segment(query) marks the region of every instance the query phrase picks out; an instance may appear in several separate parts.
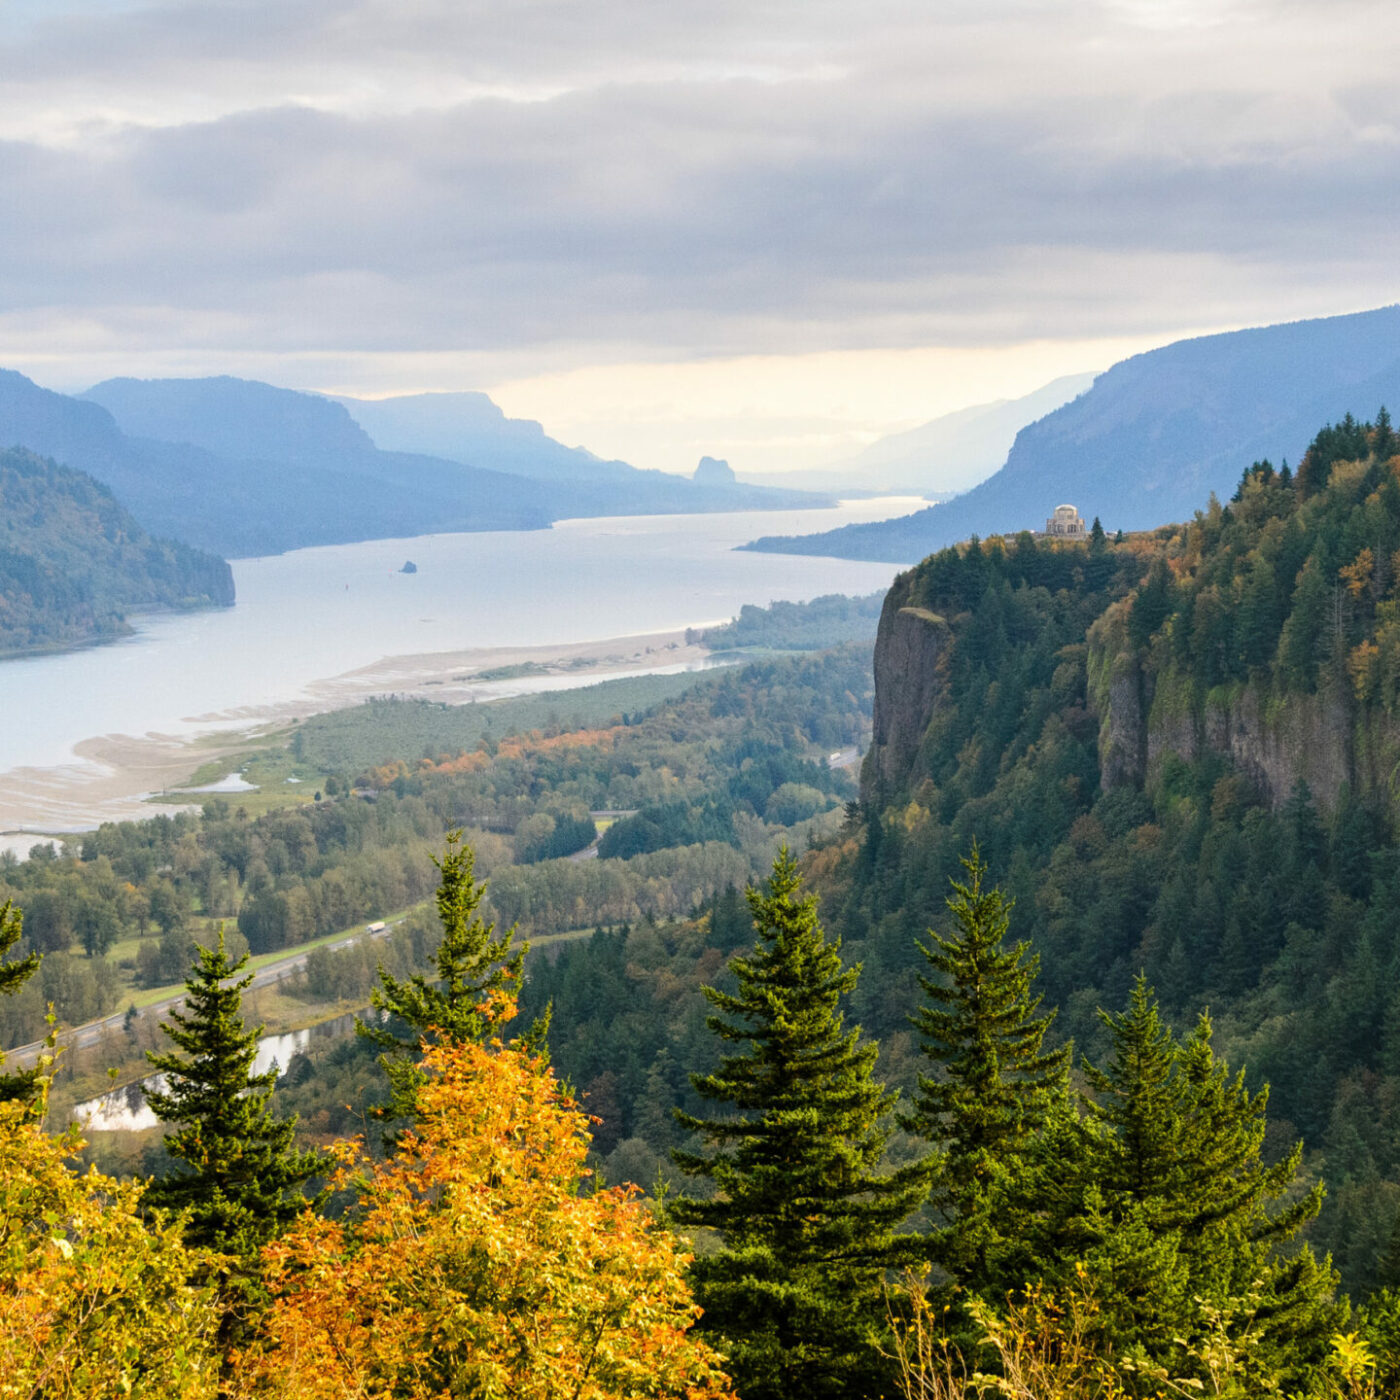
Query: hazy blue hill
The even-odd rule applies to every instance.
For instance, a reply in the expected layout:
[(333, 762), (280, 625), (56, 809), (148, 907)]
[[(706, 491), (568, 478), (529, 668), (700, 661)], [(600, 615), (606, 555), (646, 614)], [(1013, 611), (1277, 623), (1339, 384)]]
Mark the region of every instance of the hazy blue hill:
[(794, 488), (801, 483), (750, 484), (706, 478), (696, 480), (598, 457), (581, 447), (568, 447), (547, 435), (539, 422), (509, 418), (485, 393), (443, 392), (370, 400), (342, 397), (338, 399), (380, 448), (390, 452), (425, 454), (562, 485), (573, 493), (575, 513), (683, 513), (740, 509), (795, 508), (828, 504), (829, 500)]
[(24, 449), (0, 451), (0, 652), (68, 645), (119, 635), (126, 629), (126, 614), (139, 610), (233, 604), (235, 587), (226, 561), (185, 545), (151, 537), (116, 500), (111, 491), (88, 475), (59, 466)]
[(576, 482), (582, 480), (625, 482), (637, 475), (638, 469), (620, 461), (606, 461), (582, 448), (566, 446), (548, 436), (538, 421), (509, 418), (486, 394), (473, 392), (437, 392), (370, 400), (340, 396), (336, 400), (381, 449), (456, 460), (529, 477)]
[(228, 376), (210, 378), (146, 380), (115, 378), (96, 385), (79, 397), (103, 406), (129, 436), (190, 444), (229, 459), (338, 467), (375, 452), (375, 443), (341, 406), (328, 399)]
[[(229, 556), (267, 554), (305, 546), (451, 530), (543, 528), (563, 512), (535, 486), (505, 475), (444, 463), (425, 468), (418, 460), (379, 453), (342, 410), (313, 396), (288, 394), (297, 404), (279, 403), (279, 415), (288, 432), (285, 447), (268, 424), (236, 422), (238, 404), (255, 407), (274, 401), (243, 380), (211, 381), (212, 426), (199, 430), (189, 404), (179, 404), (167, 426), (154, 411), (165, 398), (157, 389), (139, 415), (140, 391), (126, 387), (112, 399), (132, 422), (173, 435), (162, 440), (128, 434), (110, 411), (96, 402), (53, 393), (12, 371), (0, 371), (0, 444), (22, 446), (98, 477), (147, 528)], [(257, 461), (228, 456), (188, 440), (189, 430), (206, 442), (274, 451), (273, 457)], [(319, 448), (312, 430), (319, 418), (329, 441)], [(303, 418), (288, 424), (292, 407), (307, 410)]]
[[(145, 464), (183, 462), (198, 482), (179, 486), (186, 536), (236, 555), (274, 552), (305, 545), (448, 531), (541, 528), (560, 518), (620, 513), (679, 512), (822, 504), (821, 498), (750, 488), (710, 489), (658, 472), (644, 472), (554, 443), (537, 424), (507, 420), (484, 395), (426, 395), (378, 403), (410, 424), (426, 413), (424, 430), (391, 435), (378, 444), (351, 415), (343, 401), (222, 375), (210, 378), (157, 380), (113, 379), (93, 387), (82, 399), (109, 411), (117, 427), (139, 445)], [(437, 456), (420, 449), (454, 442), (475, 450)], [(211, 472), (227, 485), (228, 500), (207, 486)], [(160, 509), (156, 502), (135, 504), (138, 513)], [(112, 482), (116, 490), (131, 492), (135, 484)]]
[(1090, 391), (1019, 432), (1004, 468), (965, 496), (907, 517), (797, 539), (768, 539), (750, 546), (769, 550), (907, 562), (971, 535), (1037, 529), (1057, 503), (1072, 501), (1086, 518), (1100, 516), (1106, 529), (1139, 529), (1189, 517), (1212, 492), (1228, 499), (1244, 468), (1258, 458), (1297, 460), (1321, 424), (1349, 413), (1369, 420), (1381, 405), (1400, 405), (1400, 306), (1363, 313), (1185, 340), (1120, 362), (1098, 378)]
[(1060, 377), (1028, 395), (972, 406), (937, 418), (918, 427), (881, 438), (858, 453), (821, 469), (776, 474), (763, 481), (831, 492), (850, 487), (879, 494), (913, 494), (945, 497), (968, 489), (995, 473), (1003, 464), (1019, 430), (1088, 390), (1096, 377), (1093, 372)]

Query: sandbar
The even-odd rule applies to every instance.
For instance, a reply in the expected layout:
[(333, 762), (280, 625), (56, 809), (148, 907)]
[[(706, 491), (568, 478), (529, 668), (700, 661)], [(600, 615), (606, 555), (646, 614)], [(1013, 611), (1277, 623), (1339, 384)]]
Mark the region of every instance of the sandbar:
[[(622, 676), (702, 668), (712, 655), (680, 630), (558, 645), (485, 648), (388, 656), (368, 665), (307, 685), (297, 697), (277, 704), (188, 717), (186, 724), (208, 726), (191, 737), (156, 733), (95, 735), (75, 745), (71, 762), (50, 767), (19, 767), (0, 774), (0, 848), (23, 854), (35, 841), (93, 829), (103, 821), (147, 818), (181, 809), (164, 802), (157, 810), (146, 801), (154, 794), (172, 794), (187, 786), (196, 770), (210, 760), (235, 756), (292, 721), (387, 695), (452, 703), (467, 703), (555, 689), (571, 689)], [(482, 680), (481, 673), (526, 668), (526, 674)], [(191, 792), (191, 810), (204, 799)]]

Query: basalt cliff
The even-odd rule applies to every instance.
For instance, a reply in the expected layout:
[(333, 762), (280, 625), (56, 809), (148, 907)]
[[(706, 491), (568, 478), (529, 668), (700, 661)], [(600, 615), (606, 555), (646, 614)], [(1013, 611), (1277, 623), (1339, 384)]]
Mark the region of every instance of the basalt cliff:
[(1347, 420), (1318, 434), (1295, 475), (1256, 462), (1228, 505), (1212, 502), (1188, 523), (1093, 545), (1063, 545), (1025, 535), (945, 549), (897, 579), (886, 600), (876, 643), (874, 738), (863, 772), (862, 800), (878, 807), (923, 791), (932, 801), (954, 767), (935, 753), (958, 733), (984, 783), (1022, 756), (1009, 743), (1028, 706), (1040, 706), (1072, 731), (1089, 723), (1096, 731), (1094, 789), (1155, 792), (1177, 765), (1206, 765), (1277, 810), (1302, 786), (1324, 813), (1353, 798), (1400, 818), (1400, 456), (1385, 413), (1373, 425)]

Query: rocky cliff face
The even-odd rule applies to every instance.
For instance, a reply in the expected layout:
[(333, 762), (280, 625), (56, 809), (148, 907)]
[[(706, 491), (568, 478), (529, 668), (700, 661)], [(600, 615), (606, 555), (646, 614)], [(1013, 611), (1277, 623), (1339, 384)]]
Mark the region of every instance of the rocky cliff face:
[(952, 637), (945, 619), (923, 608), (906, 605), (907, 592), (897, 583), (886, 598), (879, 626), (874, 655), (875, 697), (872, 746), (862, 767), (861, 801), (880, 804), (908, 785), (916, 757), (943, 686), (941, 663)]
[(1131, 651), (1118, 617), (1112, 610), (1090, 629), (1090, 703), (1100, 722), (1099, 750), (1102, 787), (1152, 786), (1170, 754), (1189, 762), (1213, 752), (1229, 759), (1274, 807), (1284, 803), (1299, 781), (1305, 782), (1321, 810), (1334, 810), (1344, 785), (1354, 793), (1380, 799), (1400, 816), (1400, 724), (1382, 713), (1361, 710), (1343, 687), (1325, 685), (1313, 694), (1272, 695), (1252, 683), (1205, 692), (1190, 679)]

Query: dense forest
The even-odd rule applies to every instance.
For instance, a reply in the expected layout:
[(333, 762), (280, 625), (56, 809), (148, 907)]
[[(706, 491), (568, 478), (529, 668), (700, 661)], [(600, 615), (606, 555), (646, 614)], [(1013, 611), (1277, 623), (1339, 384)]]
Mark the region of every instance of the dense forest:
[[(884, 603), (873, 666), (866, 646), (766, 660), (708, 677), (646, 711), (428, 754), (399, 751), (324, 777), (323, 800), (251, 818), (217, 798), (201, 814), (104, 827), (76, 848), (5, 864), (0, 898), (24, 910), (0, 1003), (11, 1042), (35, 1036), (44, 988), (73, 986), (72, 1019), (113, 1004), (104, 947), (145, 935), (134, 971), (149, 984), (191, 979), (159, 1110), (172, 1135), (86, 1149), (107, 1171), (84, 1200), (127, 1201), (122, 1249), (155, 1250), (133, 1191), (192, 1209), (184, 1249), (217, 1248), (240, 1262), (217, 1288), (200, 1256), (167, 1256), (167, 1287), (189, 1289), (183, 1355), (217, 1354), (226, 1393), (540, 1394), (934, 1397), (1387, 1396), (1400, 1389), (1400, 952), (1391, 911), (1399, 890), (1389, 677), (1400, 575), (1400, 456), (1385, 413), (1322, 431), (1294, 470), (1260, 462), (1186, 525), (1079, 545), (1021, 537), (968, 541), (902, 574)], [(313, 949), (286, 995), (375, 1006), (364, 1036), (323, 1044), (246, 1083), (242, 1214), (224, 1209), (197, 1133), (210, 1045), (253, 1063), (231, 983), (244, 950), (266, 954), (429, 899), (381, 942)], [(870, 738), (859, 796), (828, 753)], [(18, 1136), (31, 1175), (56, 1183), (43, 1138)], [(525, 1345), (506, 1319), (535, 1308), (550, 1345)], [(373, 710), (350, 733), (354, 753), (375, 752)], [(514, 923), (540, 945), (522, 961), (504, 931)], [(626, 1369), (638, 1349), (659, 1358), (650, 1378)], [(613, 1229), (628, 1253), (593, 1254)], [(610, 1296), (619, 1267), (638, 1283)], [(645, 1219), (627, 1182), (653, 1197)]]
[(126, 614), (151, 609), (233, 604), (235, 586), (225, 561), (176, 542), (152, 538), (98, 481), (21, 449), (0, 452), (0, 652), (31, 650), (107, 639), (127, 631)]
[[(867, 781), (864, 807), (824, 888), (830, 917), (866, 970), (858, 1000), (862, 1021), (877, 1035), (899, 1030), (920, 964), (912, 942), (935, 917), (948, 881), (974, 839), (1015, 900), (1015, 930), (1040, 952), (1047, 1001), (1060, 1008), (1059, 1030), (1091, 1053), (1104, 1045), (1097, 1007), (1123, 1005), (1137, 975), (1144, 972), (1178, 1024), (1209, 1006), (1223, 1053), (1271, 1091), (1271, 1115), (1282, 1133), (1303, 1136), (1328, 1184), (1328, 1202), (1311, 1238), (1332, 1251), (1350, 1284), (1363, 1290), (1385, 1281), (1400, 1209), (1400, 1147), (1391, 1106), (1398, 1095), (1395, 902), (1400, 878), (1389, 773), (1370, 779), (1389, 701), (1381, 677), (1400, 543), (1400, 494), (1388, 420), (1369, 425), (1346, 421), (1319, 434), (1295, 473), (1260, 463), (1245, 472), (1235, 501), (1202, 512), (1188, 525), (1076, 551), (1050, 551), (1025, 537), (940, 552), (899, 580), (894, 601), (945, 615), (954, 639), (944, 662), (945, 688), (901, 791), (878, 798)], [(1211, 720), (1249, 681), (1270, 717), (1325, 694), (1340, 763), (1325, 791), (1230, 749)], [(1123, 637), (1151, 695), (1142, 699), (1150, 764), (1103, 790), (1099, 748), (1114, 727), (1106, 671)], [(1305, 772), (1318, 744), (1277, 747)]]

